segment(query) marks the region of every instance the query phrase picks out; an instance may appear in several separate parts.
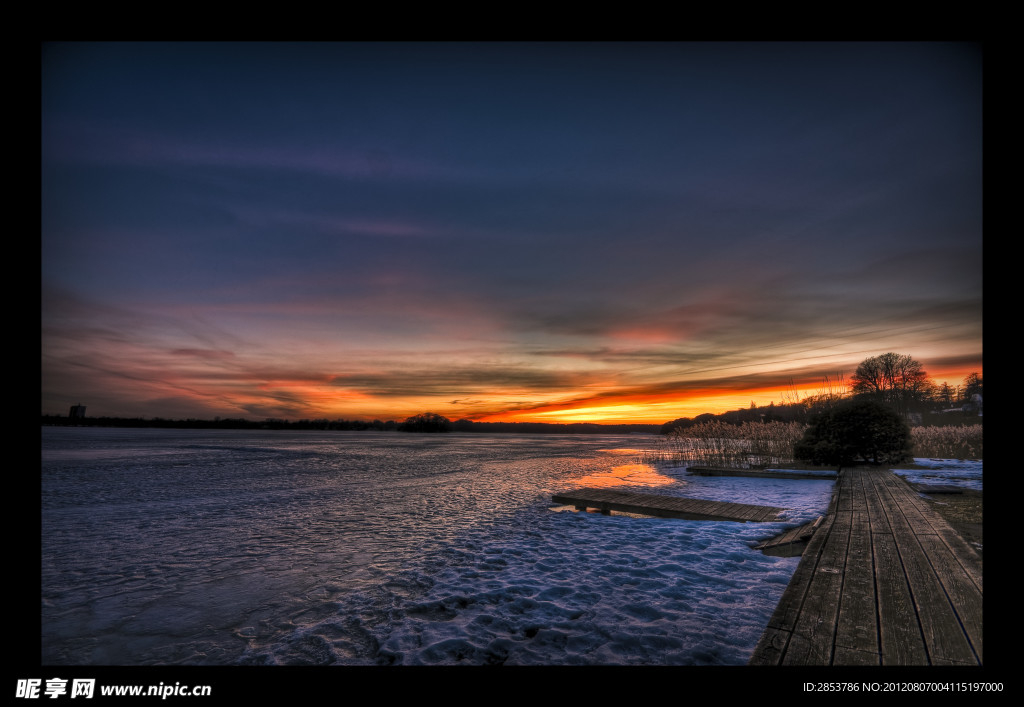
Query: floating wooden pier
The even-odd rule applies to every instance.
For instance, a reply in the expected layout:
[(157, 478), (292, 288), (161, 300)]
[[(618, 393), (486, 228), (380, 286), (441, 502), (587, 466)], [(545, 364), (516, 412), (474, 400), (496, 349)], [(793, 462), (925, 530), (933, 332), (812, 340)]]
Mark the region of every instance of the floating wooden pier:
[(778, 522), (778, 515), (785, 509), (774, 507), (720, 502), (700, 499), (599, 488), (584, 488), (552, 495), (552, 499), (556, 502), (575, 506), (578, 510), (595, 509), (607, 514), (614, 511), (680, 519), (753, 522)]
[(975, 551), (903, 480), (885, 469), (846, 469), (840, 474), (829, 510), (808, 543), (795, 572), (749, 662), (753, 665), (982, 665), (982, 561)]
[(729, 476), (807, 480), (808, 479), (834, 481), (837, 477), (836, 472), (818, 473), (809, 471), (789, 470), (776, 470), (746, 469), (719, 467), (687, 467), (687, 472), (694, 475), (703, 476)]

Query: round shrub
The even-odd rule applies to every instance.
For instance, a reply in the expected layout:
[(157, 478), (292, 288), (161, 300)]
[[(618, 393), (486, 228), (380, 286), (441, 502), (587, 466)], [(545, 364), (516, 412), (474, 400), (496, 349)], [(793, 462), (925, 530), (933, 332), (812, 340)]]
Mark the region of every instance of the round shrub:
[(890, 408), (872, 400), (854, 398), (839, 404), (824, 413), (809, 427), (804, 436), (794, 447), (794, 456), (799, 460), (821, 465), (847, 466), (855, 463), (890, 464), (906, 461), (912, 458), (910, 430), (901, 417)]

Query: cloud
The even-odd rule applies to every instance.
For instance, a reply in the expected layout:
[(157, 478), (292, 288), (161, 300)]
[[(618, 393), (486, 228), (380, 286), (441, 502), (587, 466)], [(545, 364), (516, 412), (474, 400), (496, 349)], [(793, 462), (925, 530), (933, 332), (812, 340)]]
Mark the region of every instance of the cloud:
[(43, 136), (43, 407), (84, 395), (114, 410), (165, 404), (185, 413), (404, 417), (429, 404), (454, 415), (641, 404), (672, 418), (671, 401), (701, 400), (781, 387), (787, 378), (805, 382), (891, 349), (955, 367), (981, 355), (980, 68), (967, 52), (948, 45), (528, 45), (251, 46), (111, 43), (49, 46), (44, 54)]
[(202, 359), (215, 360), (231, 359), (235, 356), (234, 352), (204, 349), (176, 349), (169, 352), (173, 355), (178, 356), (193, 357)]

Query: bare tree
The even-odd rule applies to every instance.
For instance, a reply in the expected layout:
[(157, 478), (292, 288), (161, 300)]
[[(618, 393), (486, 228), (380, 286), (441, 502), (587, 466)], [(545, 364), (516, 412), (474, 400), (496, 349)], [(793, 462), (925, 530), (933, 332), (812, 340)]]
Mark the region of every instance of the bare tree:
[(983, 380), (980, 374), (976, 372), (972, 372), (964, 379), (963, 384), (964, 389), (963, 396), (966, 400), (971, 400), (974, 395), (981, 395), (983, 390)]
[(963, 405), (965, 410), (976, 414), (981, 415), (983, 407), (983, 380), (980, 374), (976, 372), (972, 372), (963, 381)]
[(851, 390), (855, 395), (868, 397), (888, 405), (900, 414), (905, 414), (930, 398), (935, 385), (931, 380), (920, 362), (907, 355), (889, 352), (878, 356), (865, 359), (857, 368), (851, 379)]
[(958, 396), (958, 391), (956, 387), (951, 386), (944, 381), (939, 387), (936, 394), (938, 402), (940, 402), (943, 408), (952, 408), (957, 400)]

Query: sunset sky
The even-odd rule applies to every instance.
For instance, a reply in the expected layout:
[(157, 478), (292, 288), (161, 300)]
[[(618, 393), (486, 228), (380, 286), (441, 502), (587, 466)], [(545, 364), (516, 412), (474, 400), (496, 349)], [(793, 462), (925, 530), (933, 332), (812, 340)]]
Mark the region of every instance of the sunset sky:
[(41, 159), (42, 413), (63, 414), (80, 402), (91, 416), (400, 419), (429, 410), (453, 419), (567, 422), (660, 422), (814, 394), (825, 382), (849, 379), (860, 360), (891, 351), (917, 358), (936, 381), (957, 385), (982, 366), (982, 66), (979, 46), (954, 43), (451, 43), (54, 44), (42, 45)]

